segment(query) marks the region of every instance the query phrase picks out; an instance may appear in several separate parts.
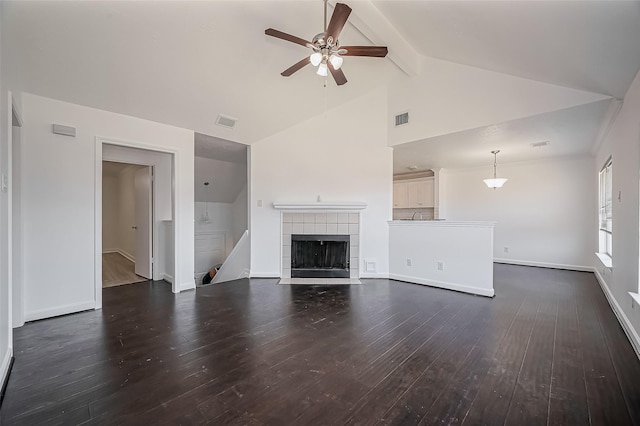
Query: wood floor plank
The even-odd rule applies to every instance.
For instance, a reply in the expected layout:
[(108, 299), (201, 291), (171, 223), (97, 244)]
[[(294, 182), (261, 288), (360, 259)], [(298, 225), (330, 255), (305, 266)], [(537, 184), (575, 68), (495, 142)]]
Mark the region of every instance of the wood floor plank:
[(540, 301), (539, 297), (529, 297), (523, 304), (507, 336), (502, 342), (490, 368), (483, 380), (478, 392), (471, 406), (462, 423), (470, 425), (481, 424), (491, 424), (504, 423), (513, 393), (531, 335), (535, 318)]
[(591, 424), (631, 424), (631, 418), (620, 385), (597, 314), (594, 311), (594, 306), (588, 290), (578, 295), (578, 328), (582, 346), (588, 406)]
[(586, 393), (583, 359), (578, 328), (578, 321), (575, 297), (568, 297), (559, 304), (555, 337), (548, 417), (548, 424), (560, 426), (570, 424), (589, 424), (589, 416)]
[(549, 396), (550, 392), (557, 318), (558, 300), (551, 299), (543, 301), (539, 305), (522, 365), (517, 377), (515, 389), (511, 399), (505, 423), (516, 425), (547, 425), (549, 409)]
[(103, 309), (29, 323), (14, 330), (15, 364), (0, 411), (1, 425), (64, 424), (269, 424), (471, 424), (640, 424), (640, 364), (592, 274), (508, 265), (495, 265), (495, 298), (491, 299), (383, 279), (367, 280), (360, 286), (278, 286), (273, 279), (244, 279), (173, 295), (169, 283), (153, 282), (103, 289)]

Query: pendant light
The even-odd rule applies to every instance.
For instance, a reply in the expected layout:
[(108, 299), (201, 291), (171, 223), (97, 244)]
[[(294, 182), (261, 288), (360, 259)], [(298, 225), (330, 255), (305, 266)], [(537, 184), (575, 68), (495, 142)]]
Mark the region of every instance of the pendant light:
[[(211, 221), (208, 215), (208, 202), (209, 201), (205, 201), (205, 214), (201, 217), (201, 222), (205, 224), (209, 224), (212, 222)], [(207, 200), (209, 199), (209, 181), (205, 182), (204, 183), (205, 188), (207, 188)]]
[(484, 179), (485, 184), (490, 188), (496, 189), (502, 187), (507, 180), (506, 178), (497, 178), (497, 154), (501, 151), (497, 150), (491, 151), (494, 156), (493, 174), (493, 178)]

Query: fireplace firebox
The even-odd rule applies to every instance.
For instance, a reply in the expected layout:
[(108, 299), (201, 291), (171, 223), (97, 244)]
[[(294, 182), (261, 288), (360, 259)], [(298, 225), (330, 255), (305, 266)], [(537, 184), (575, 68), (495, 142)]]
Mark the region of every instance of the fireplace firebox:
[(291, 278), (350, 278), (349, 260), (350, 258), (349, 249), (350, 235), (307, 235), (293, 234), (291, 237)]

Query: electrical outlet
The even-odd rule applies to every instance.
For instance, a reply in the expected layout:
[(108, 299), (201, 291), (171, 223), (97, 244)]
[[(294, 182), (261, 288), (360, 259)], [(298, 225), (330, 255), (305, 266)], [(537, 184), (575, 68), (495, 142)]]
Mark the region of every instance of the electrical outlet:
[(504, 253), (509, 253), (509, 249), (508, 247), (504, 247), (503, 249)]
[(262, 207), (263, 203), (262, 200), (257, 200), (257, 207)]
[(444, 271), (444, 262), (440, 261), (438, 261), (437, 264), (437, 270), (442, 271)]
[(407, 258), (406, 261), (407, 266), (411, 267), (412, 265), (412, 260), (409, 258)]

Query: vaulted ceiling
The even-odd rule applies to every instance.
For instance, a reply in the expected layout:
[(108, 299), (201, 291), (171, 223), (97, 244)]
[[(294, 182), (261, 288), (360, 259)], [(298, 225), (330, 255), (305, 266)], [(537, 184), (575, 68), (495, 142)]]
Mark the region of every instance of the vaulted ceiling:
[[(452, 1), (350, 0), (355, 25), (348, 24), (341, 36), (341, 44), (390, 44), (390, 56), (385, 59), (347, 57), (343, 66), (350, 83), (338, 88), (330, 79), (327, 88), (310, 66), (285, 79), (279, 73), (308, 54), (304, 47), (265, 36), (264, 29), (271, 27), (308, 39), (322, 30), (323, 1), (252, 1), (236, 0), (199, 2), (2, 1), (2, 77), (10, 88), (187, 128), (206, 135), (249, 144), (321, 113), (324, 109), (347, 102), (377, 88), (411, 78), (396, 65), (394, 54), (409, 52), (561, 86), (622, 98), (640, 66), (640, 7), (639, 1)], [(549, 127), (563, 117), (575, 121), (581, 114), (601, 121), (607, 116), (600, 104), (577, 111), (559, 112), (557, 118), (547, 116), (518, 124), (492, 123), (521, 136), (528, 129), (541, 138), (538, 126)], [(236, 128), (231, 130), (215, 125), (218, 113), (238, 118)], [(448, 146), (449, 153), (439, 161), (443, 167), (464, 150), (465, 142)], [(434, 144), (430, 155), (436, 156), (442, 139), (420, 141)], [(572, 140), (587, 130), (582, 124), (570, 135), (560, 132)], [(464, 133), (449, 138), (473, 137)], [(591, 128), (590, 142), (598, 131)], [(474, 134), (483, 134), (481, 127)]]

